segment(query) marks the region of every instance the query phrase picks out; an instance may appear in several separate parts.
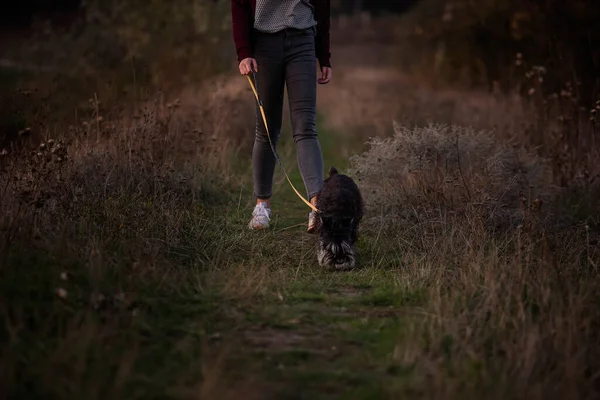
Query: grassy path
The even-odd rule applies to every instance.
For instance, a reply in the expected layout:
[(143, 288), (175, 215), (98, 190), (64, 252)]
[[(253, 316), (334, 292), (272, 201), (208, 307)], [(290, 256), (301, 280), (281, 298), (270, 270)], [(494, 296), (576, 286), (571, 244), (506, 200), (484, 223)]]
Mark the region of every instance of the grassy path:
[[(275, 180), (281, 179), (274, 192), (274, 226), (267, 232), (251, 233), (237, 232), (252, 248), (243, 262), (246, 269), (239, 277), (228, 275), (229, 283), (240, 293), (238, 284), (250, 290), (237, 305), (244, 309), (225, 331), (235, 328), (236, 332), (229, 340), (238, 344), (237, 352), (240, 366), (259, 364), (252, 370), (273, 397), (291, 399), (346, 398), (358, 399), (385, 398), (392, 385), (403, 385), (405, 380), (396, 378), (410, 373), (401, 366), (395, 365), (391, 357), (396, 344), (401, 338), (404, 318), (402, 310), (404, 306), (418, 304), (419, 294), (402, 291), (396, 287), (393, 270), (376, 268), (382, 259), (390, 257), (377, 251), (377, 240), (366, 233), (361, 240), (360, 251), (364, 268), (349, 273), (334, 273), (323, 271), (317, 266), (314, 249), (315, 237), (304, 232), (308, 209), (293, 192), (278, 169)], [(327, 170), (331, 164), (344, 171), (348, 164), (341, 151), (348, 146), (359, 146), (348, 139), (320, 130), (320, 140)], [(293, 144), (290, 133), (285, 131), (278, 150), (293, 182), (300, 191), (304, 188), (295, 160)], [(231, 226), (231, 233), (244, 230), (252, 204), (248, 202)]]

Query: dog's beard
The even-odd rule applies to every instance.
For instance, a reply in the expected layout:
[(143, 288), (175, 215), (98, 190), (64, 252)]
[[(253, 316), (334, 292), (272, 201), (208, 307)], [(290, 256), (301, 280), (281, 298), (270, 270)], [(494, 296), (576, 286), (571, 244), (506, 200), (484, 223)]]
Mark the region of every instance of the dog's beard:
[(356, 259), (354, 246), (350, 244), (347, 240), (335, 241), (329, 241), (321, 239), (319, 242), (317, 254), (319, 265), (325, 267), (332, 267), (338, 270), (345, 270), (354, 268), (356, 263)]

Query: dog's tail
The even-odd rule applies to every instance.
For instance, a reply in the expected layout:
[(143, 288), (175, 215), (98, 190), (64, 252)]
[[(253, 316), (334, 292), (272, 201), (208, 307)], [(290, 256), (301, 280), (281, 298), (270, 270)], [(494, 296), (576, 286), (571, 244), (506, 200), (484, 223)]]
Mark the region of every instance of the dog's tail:
[(338, 172), (336, 168), (332, 166), (331, 168), (330, 166), (329, 175), (330, 177), (334, 175), (338, 174)]

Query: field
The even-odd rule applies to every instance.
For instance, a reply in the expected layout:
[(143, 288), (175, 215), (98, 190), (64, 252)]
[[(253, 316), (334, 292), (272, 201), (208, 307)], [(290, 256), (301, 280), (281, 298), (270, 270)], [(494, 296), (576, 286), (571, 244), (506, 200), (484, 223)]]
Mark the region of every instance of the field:
[[(600, 394), (600, 264), (597, 161), (598, 151), (594, 124), (584, 112), (564, 123), (568, 95), (559, 96), (542, 117), (534, 109), (535, 98), (432, 82), (396, 66), (403, 47), (346, 42), (336, 27), (334, 79), (318, 91), (318, 129), (326, 167), (333, 166), (357, 179), (368, 205), (359, 243), (359, 269), (339, 273), (323, 270), (316, 264), (315, 237), (305, 233), (309, 209), (295, 196), (280, 171), (276, 171), (272, 229), (251, 233), (246, 227), (253, 206), (250, 156), (254, 123), (254, 101), (246, 80), (235, 73), (235, 66), (201, 81), (188, 81), (161, 92), (145, 88), (136, 66), (126, 80), (134, 95), (121, 95), (115, 82), (87, 94), (83, 80), (69, 100), (59, 93), (45, 98), (29, 88), (11, 88), (5, 104), (24, 108), (16, 139), (5, 145), (0, 161), (0, 397), (9, 399), (155, 399), (394, 399), (398, 398), (593, 399)], [(295, 184), (302, 188), (287, 116), (278, 151)], [(1, 68), (4, 83), (31, 72), (22, 65)], [(570, 129), (568, 151), (555, 152)]]

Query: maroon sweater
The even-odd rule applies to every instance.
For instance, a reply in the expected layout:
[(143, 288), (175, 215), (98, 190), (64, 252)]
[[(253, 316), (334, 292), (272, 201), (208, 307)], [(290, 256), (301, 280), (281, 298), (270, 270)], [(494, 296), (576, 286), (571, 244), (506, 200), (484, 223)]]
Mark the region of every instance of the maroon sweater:
[[(233, 36), (239, 61), (252, 56), (252, 52), (251, 39), (253, 31), (256, 0), (231, 0), (231, 8)], [(315, 19), (317, 23), (317, 31), (315, 41), (316, 56), (321, 67), (326, 66), (330, 67), (330, 0), (309, 0), (315, 11)]]

